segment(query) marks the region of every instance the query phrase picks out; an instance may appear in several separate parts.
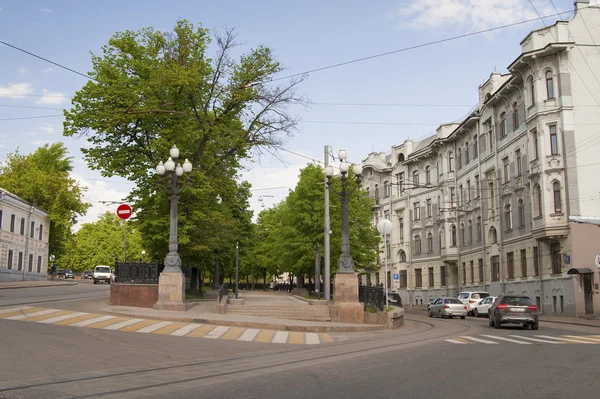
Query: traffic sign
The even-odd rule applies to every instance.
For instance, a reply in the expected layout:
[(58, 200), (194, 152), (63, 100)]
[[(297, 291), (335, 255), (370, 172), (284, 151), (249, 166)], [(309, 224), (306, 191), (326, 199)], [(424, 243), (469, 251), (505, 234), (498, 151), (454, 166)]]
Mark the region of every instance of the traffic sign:
[(121, 219), (126, 220), (130, 218), (132, 214), (132, 208), (127, 204), (121, 204), (117, 209), (117, 216)]
[(396, 273), (392, 276), (394, 277), (394, 281), (399, 281), (399, 275), (400, 274)]

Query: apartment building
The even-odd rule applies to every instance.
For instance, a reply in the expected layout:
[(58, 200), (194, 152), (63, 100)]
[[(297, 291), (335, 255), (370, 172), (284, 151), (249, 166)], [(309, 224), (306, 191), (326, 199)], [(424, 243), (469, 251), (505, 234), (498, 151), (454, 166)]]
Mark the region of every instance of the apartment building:
[[(502, 293), (526, 294), (535, 300), (543, 313), (573, 315), (600, 313), (599, 303), (594, 306), (593, 293), (598, 294), (599, 266), (590, 267), (589, 252), (585, 256), (574, 251), (570, 216), (592, 217), (600, 216), (600, 180), (593, 177), (600, 169), (595, 159), (600, 149), (600, 51), (594, 43), (600, 43), (600, 8), (590, 6), (588, 1), (577, 1), (575, 14), (570, 21), (558, 21), (554, 25), (533, 31), (521, 42), (521, 54), (509, 65), (507, 74), (492, 73), (487, 81), (478, 88), (479, 104), (463, 121), (439, 126), (435, 134), (419, 142), (408, 141), (386, 153), (371, 153), (364, 162), (365, 184), (375, 199), (373, 223), (385, 217), (393, 222), (390, 250), (381, 256), (388, 256), (388, 285), (400, 293), (405, 303), (424, 304), (437, 295), (455, 295), (464, 290), (486, 290), (495, 295)], [(576, 299), (582, 288), (581, 272), (591, 282), (582, 296), (591, 300)], [(383, 278), (382, 268), (368, 279), (373, 283)], [(600, 242), (591, 241), (593, 252), (600, 254)], [(399, 277), (398, 283), (391, 280), (396, 273)]]
[(14, 194), (0, 188), (0, 281), (37, 280), (46, 280), (48, 271), (48, 246), (50, 222), (49, 215), (44, 211), (28, 203)]

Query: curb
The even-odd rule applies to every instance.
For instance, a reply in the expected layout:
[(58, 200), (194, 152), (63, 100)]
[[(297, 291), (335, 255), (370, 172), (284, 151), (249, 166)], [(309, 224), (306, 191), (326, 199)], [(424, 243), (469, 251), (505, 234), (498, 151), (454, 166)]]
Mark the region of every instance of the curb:
[(44, 284), (29, 285), (25, 286), (21, 285), (3, 286), (0, 286), (0, 290), (13, 289), (37, 288), (51, 287), (60, 286), (66, 286), (77, 285), (80, 283), (76, 282), (66, 282), (62, 283)]
[(199, 323), (223, 326), (241, 327), (284, 331), (307, 332), (368, 332), (383, 331), (385, 326), (381, 325), (369, 325), (348, 327), (346, 326), (312, 326), (308, 325), (304, 326), (278, 324), (256, 321), (240, 321), (218, 320), (203, 318), (156, 316), (148, 315), (149, 316), (130, 313), (110, 312), (102, 312), (113, 316), (140, 318), (155, 320), (159, 320), (179, 322), (184, 322)]

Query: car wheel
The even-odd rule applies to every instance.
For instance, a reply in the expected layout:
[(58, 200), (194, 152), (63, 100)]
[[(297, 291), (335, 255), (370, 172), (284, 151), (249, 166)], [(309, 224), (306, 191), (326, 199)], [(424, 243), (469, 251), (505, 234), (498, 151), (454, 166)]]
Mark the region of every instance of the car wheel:
[(530, 325), (530, 326), (532, 330), (538, 330), (539, 326), (539, 322), (537, 322)]
[(488, 315), (488, 322), (490, 327), (494, 327), (494, 321), (492, 320), (492, 316), (490, 315)]
[(479, 318), (479, 314), (477, 309), (474, 309), (473, 312), (473, 316), (477, 318), (478, 316)]
[(95, 280), (92, 282), (95, 284), (97, 284), (97, 281)]
[(494, 328), (499, 329), (501, 328), (501, 324), (499, 318), (500, 317), (495, 317), (494, 324)]
[(433, 316), (430, 310), (428, 308), (428, 317), (432, 317)]
[(465, 316), (460, 316), (461, 319), (465, 319)]
[(438, 312), (438, 316), (441, 320), (443, 317), (441, 310)]

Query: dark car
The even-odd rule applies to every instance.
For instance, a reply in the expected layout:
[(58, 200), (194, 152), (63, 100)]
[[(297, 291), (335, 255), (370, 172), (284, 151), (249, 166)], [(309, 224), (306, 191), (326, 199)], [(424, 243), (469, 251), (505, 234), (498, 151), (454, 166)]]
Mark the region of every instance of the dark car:
[(65, 269), (60, 269), (57, 271), (57, 275), (59, 278), (70, 279), (74, 279), (75, 277), (71, 270)]
[(91, 271), (84, 271), (82, 274), (82, 279), (93, 279), (93, 272)]
[(402, 304), (402, 300), (399, 294), (394, 292), (388, 292), (388, 305), (395, 305), (400, 307), (404, 306)]
[(528, 296), (523, 295), (505, 294), (501, 294), (496, 300), (490, 308), (488, 312), (489, 318), (489, 325), (497, 328), (501, 328), (502, 324), (521, 324), (525, 327), (530, 326), (532, 330), (538, 330), (539, 326), (538, 309)]

